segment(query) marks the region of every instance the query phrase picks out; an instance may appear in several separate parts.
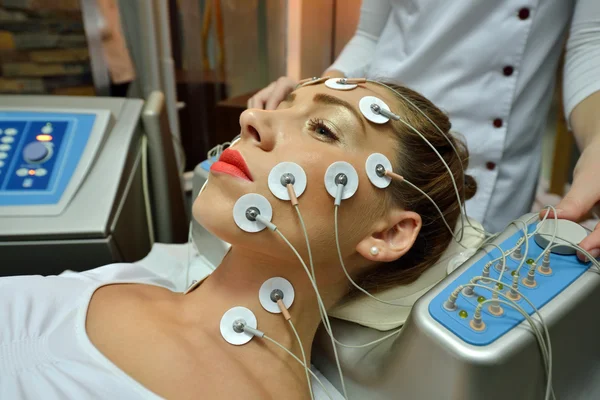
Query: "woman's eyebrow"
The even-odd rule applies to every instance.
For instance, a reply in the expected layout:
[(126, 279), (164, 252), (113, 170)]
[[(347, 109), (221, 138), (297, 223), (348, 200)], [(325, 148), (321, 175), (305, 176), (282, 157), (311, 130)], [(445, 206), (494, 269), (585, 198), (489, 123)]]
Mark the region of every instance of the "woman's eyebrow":
[(326, 105), (335, 105), (343, 107), (349, 110), (362, 125), (363, 132), (367, 131), (366, 130), (365, 124), (363, 120), (356, 109), (348, 102), (337, 97), (326, 94), (321, 93), (317, 93), (313, 99), (314, 102)]

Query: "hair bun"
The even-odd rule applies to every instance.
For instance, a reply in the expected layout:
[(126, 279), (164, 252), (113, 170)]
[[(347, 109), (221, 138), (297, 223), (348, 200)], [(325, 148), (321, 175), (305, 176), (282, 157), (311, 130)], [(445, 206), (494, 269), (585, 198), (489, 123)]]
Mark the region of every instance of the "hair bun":
[(469, 200), (470, 199), (476, 194), (477, 188), (477, 184), (476, 180), (470, 175), (466, 174), (464, 175), (465, 183), (464, 181), (465, 200)]

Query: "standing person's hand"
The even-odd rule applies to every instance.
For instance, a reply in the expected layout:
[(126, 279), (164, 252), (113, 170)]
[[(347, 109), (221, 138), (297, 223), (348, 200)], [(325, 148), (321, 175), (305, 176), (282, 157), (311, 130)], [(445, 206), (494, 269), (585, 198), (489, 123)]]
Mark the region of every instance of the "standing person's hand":
[(268, 110), (275, 110), (281, 102), (293, 91), (297, 83), (294, 79), (285, 76), (279, 78), (277, 81), (273, 82), (265, 88), (260, 91), (248, 100), (247, 107), (250, 108), (256, 108)]

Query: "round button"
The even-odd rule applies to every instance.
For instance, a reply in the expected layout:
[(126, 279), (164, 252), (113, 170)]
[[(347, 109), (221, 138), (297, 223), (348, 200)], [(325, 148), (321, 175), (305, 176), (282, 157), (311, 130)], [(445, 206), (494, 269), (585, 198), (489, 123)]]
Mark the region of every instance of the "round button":
[(0, 160), (6, 159), (8, 156), (8, 154), (4, 152), (0, 152)]
[(43, 168), (39, 168), (35, 170), (35, 175), (39, 177), (43, 177), (43, 176), (47, 175), (47, 170)]
[(0, 151), (7, 152), (11, 149), (11, 146), (8, 144), (0, 144)]
[(486, 168), (491, 171), (495, 169), (496, 168), (496, 164), (493, 162), (487, 162), (486, 164)]
[(49, 149), (43, 144), (39, 142), (32, 142), (25, 147), (23, 151), (23, 156), (26, 161), (34, 163), (43, 161), (44, 159), (48, 157), (49, 153)]
[[(578, 244), (588, 236), (587, 231), (577, 223), (567, 220), (560, 219), (556, 221), (553, 219), (547, 219), (533, 238), (539, 247), (545, 248), (552, 239), (555, 231), (556, 235), (554, 242), (557, 246), (552, 248), (551, 252), (556, 254), (567, 255), (571, 255), (575, 254), (577, 250), (573, 248), (569, 242), (576, 244)], [(541, 220), (537, 225), (541, 224)]]
[(523, 8), (519, 10), (519, 14), (518, 15), (521, 20), (525, 20), (529, 18), (530, 14), (530, 10), (527, 8)]
[(10, 136), (6, 136), (1, 139), (0, 140), (2, 143), (9, 144), (14, 142), (14, 138)]
[(514, 70), (515, 69), (511, 66), (505, 66), (503, 69), (503, 74), (506, 76), (511, 76), (513, 74)]
[(3, 132), (7, 135), (13, 136), (17, 134), (19, 132), (15, 129), (13, 128), (9, 128), (7, 129)]
[(493, 123), (494, 127), (499, 128), (501, 128), (503, 126), (503, 122), (502, 119), (498, 118), (497, 118), (493, 120)]
[(16, 171), (16, 175), (20, 177), (23, 177), (28, 175), (29, 170), (26, 168), (21, 168)]

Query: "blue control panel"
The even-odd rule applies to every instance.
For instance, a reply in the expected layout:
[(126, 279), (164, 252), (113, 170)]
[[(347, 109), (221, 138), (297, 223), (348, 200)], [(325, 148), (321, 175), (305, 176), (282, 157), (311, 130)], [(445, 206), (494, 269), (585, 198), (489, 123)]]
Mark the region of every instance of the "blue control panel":
[(96, 114), (26, 112), (4, 111), (0, 109), (0, 206), (43, 205), (55, 204), (59, 202), (79, 162), (88, 142), (96, 118)]
[[(482, 275), (483, 268), (488, 262), (501, 257), (500, 250), (494, 249), (473, 264), (433, 299), (429, 305), (430, 315), (437, 321), (464, 341), (472, 345), (483, 346), (490, 344), (522, 322), (524, 318), (517, 310), (502, 304), (503, 314), (499, 316), (492, 314), (488, 309), (488, 302), (482, 308), (482, 319), (486, 327), (480, 331), (474, 330), (470, 325), (476, 306), (480, 303), (492, 297), (492, 292), (483, 288), (474, 288), (474, 296), (467, 296), (461, 292), (456, 302), (457, 310), (449, 311), (443, 305), (454, 290), (460, 285), (471, 283), (472, 278)], [(591, 263), (584, 264), (579, 261), (575, 255), (568, 255), (550, 254), (550, 267), (552, 271), (549, 275), (543, 275), (536, 270), (535, 279), (537, 285), (533, 288), (529, 288), (522, 283), (535, 259), (544, 251), (531, 236), (528, 243), (529, 247), (525, 263), (519, 272), (519, 291), (533, 303), (538, 310), (554, 298), (589, 269)], [(506, 294), (510, 289), (514, 275), (520, 262), (509, 256), (506, 257), (507, 267), (502, 277), (503, 287), (500, 291)], [(518, 240), (524, 235), (520, 230), (499, 245), (505, 252), (515, 247)], [(522, 298), (515, 302), (524, 309), (531, 316), (535, 312)], [(498, 280), (500, 273), (495, 263), (490, 269), (490, 278)], [(495, 289), (495, 282), (484, 283), (480, 281), (476, 283)], [(530, 225), (528, 229), (529, 234), (535, 230), (535, 225)], [(500, 295), (499, 300), (508, 301)], [(524, 244), (521, 252), (526, 253)]]

